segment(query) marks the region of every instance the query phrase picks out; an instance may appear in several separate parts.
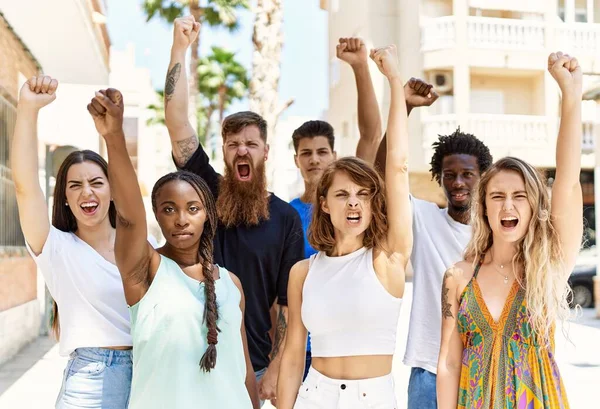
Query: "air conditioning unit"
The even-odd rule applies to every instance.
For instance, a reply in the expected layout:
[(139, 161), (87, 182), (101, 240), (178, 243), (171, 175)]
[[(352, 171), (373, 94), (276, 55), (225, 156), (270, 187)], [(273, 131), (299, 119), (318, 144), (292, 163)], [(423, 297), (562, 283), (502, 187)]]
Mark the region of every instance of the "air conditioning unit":
[(450, 93), (453, 89), (453, 73), (449, 71), (431, 71), (428, 76), (428, 80), (433, 86), (435, 91), (441, 94), (445, 94)]

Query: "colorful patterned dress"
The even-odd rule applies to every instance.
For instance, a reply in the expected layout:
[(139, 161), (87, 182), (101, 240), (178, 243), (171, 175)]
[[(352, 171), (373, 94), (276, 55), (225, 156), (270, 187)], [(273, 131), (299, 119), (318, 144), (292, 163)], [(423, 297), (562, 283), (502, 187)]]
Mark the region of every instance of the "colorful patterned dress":
[(566, 393), (554, 357), (554, 335), (552, 330), (550, 349), (544, 348), (535, 341), (527, 316), (525, 297), (525, 291), (515, 279), (499, 320), (495, 323), (488, 310), (476, 279), (481, 265), (481, 261), (476, 267), (473, 277), (461, 295), (458, 314), (458, 327), (464, 346), (458, 401), (458, 408), (475, 409), (569, 409)]

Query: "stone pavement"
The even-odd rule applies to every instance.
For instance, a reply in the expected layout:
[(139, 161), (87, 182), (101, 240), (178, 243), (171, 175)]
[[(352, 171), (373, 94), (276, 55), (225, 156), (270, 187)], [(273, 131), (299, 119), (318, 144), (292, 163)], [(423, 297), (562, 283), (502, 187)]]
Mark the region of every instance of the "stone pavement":
[[(59, 357), (57, 345), (46, 337), (42, 337), (25, 348), (13, 359), (0, 368), (0, 409), (52, 409), (62, 380), (62, 372), (66, 363), (66, 358)], [(600, 384), (600, 320), (595, 319), (593, 308), (582, 311), (582, 316), (565, 325), (564, 332), (568, 338), (563, 335), (563, 331), (559, 328), (556, 335), (556, 354), (561, 373), (564, 380), (572, 409), (584, 409), (598, 407)], [(406, 392), (410, 370), (401, 363), (404, 352), (412, 292), (412, 284), (408, 282), (398, 329), (398, 343), (393, 367), (399, 408), (406, 408)], [(262, 408), (273, 409), (268, 403)]]

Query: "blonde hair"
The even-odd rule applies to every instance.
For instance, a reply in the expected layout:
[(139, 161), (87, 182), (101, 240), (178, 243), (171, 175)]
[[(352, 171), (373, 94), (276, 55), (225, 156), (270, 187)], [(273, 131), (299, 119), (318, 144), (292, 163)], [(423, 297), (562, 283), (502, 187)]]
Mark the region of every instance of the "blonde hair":
[(473, 235), (465, 251), (465, 259), (477, 263), (493, 245), (493, 235), (487, 217), (486, 198), (488, 182), (500, 172), (515, 172), (520, 175), (524, 182), (528, 200), (532, 210), (532, 216), (525, 235), (517, 244), (518, 249), (512, 261), (514, 267), (523, 267), (524, 275), (515, 277), (526, 291), (525, 296), (530, 325), (539, 343), (549, 347), (555, 321), (567, 319), (570, 312), (567, 300), (570, 294), (570, 289), (567, 283), (569, 273), (564, 267), (562, 251), (558, 235), (550, 215), (550, 199), (546, 184), (546, 178), (533, 167), (524, 161), (513, 157), (506, 157), (494, 163), (482, 177), (476, 190), (476, 195), (472, 204), (471, 225), (473, 229)]

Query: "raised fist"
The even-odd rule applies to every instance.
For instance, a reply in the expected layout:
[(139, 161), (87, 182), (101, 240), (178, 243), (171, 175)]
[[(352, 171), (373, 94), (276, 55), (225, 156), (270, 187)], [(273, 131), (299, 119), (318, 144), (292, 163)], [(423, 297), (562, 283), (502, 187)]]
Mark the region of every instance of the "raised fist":
[(195, 41), (199, 34), (200, 28), (200, 23), (195, 21), (194, 16), (188, 16), (175, 19), (174, 23), (173, 42), (173, 48), (181, 50), (185, 50)]
[(339, 43), (336, 47), (336, 54), (338, 58), (352, 66), (362, 64), (366, 64), (368, 60), (367, 49), (361, 38), (350, 37), (352, 38), (340, 38)]
[(548, 70), (559, 86), (563, 94), (572, 92), (577, 93), (580, 98), (582, 91), (582, 70), (576, 58), (570, 56), (561, 52), (551, 53), (548, 58)]
[(98, 133), (108, 141), (111, 137), (122, 136), (123, 132), (123, 117), (124, 107), (123, 98), (121, 92), (110, 87), (109, 89), (97, 91), (95, 96), (87, 106), (88, 111), (91, 115), (94, 121)]
[(389, 80), (400, 77), (400, 73), (398, 65), (398, 60), (396, 46), (394, 45), (390, 45), (385, 47), (374, 49), (371, 50), (370, 55), (371, 59), (375, 62), (378, 68), (384, 76), (386, 76)]
[(428, 83), (421, 79), (412, 77), (405, 85), (404, 88), (405, 97), (407, 105), (413, 108), (432, 105), (440, 96), (433, 90), (433, 85)]
[(25, 106), (36, 109), (40, 109), (49, 104), (56, 99), (56, 92), (58, 85), (58, 81), (48, 76), (41, 76), (37, 77), (33, 77), (24, 83), (20, 91), (19, 106)]

